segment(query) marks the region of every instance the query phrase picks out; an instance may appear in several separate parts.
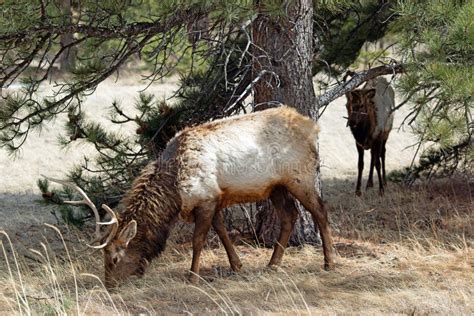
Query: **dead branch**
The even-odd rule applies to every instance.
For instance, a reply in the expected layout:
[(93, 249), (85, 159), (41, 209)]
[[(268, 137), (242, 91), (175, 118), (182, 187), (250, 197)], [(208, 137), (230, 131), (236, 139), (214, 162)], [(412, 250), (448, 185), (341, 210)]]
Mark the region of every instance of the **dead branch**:
[(403, 73), (405, 70), (404, 64), (391, 64), (389, 65), (385, 65), (379, 66), (365, 71), (354, 73), (356, 72), (350, 72), (351, 79), (338, 86), (318, 97), (317, 100), (319, 107), (325, 106), (337, 98), (354, 89), (361, 85), (363, 83), (369, 80), (377, 77), (383, 75)]

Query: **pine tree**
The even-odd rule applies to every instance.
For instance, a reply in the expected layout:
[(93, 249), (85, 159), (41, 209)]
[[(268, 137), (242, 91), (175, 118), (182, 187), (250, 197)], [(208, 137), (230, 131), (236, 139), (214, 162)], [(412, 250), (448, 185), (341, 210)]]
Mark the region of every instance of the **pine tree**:
[[(312, 39), (313, 33), (313, 1), (305, 0), (300, 1), (294, 1), (286, 7), (285, 14), (277, 15), (268, 14), (271, 10), (265, 1), (257, 1), (258, 15), (253, 25), (254, 56), (262, 56), (253, 60), (254, 77), (260, 79), (256, 82), (254, 101), (257, 111), (280, 104), (285, 104), (295, 107), (300, 113), (310, 116), (315, 122), (318, 118), (318, 107), (312, 81), (311, 67), (313, 55)], [(277, 229), (279, 220), (270, 202), (259, 203), (259, 212), (256, 223), (256, 235), (266, 244), (270, 244), (279, 237)], [(320, 242), (311, 217), (298, 202), (299, 217), (289, 242), (295, 244)], [(320, 193), (319, 182), (316, 189)], [(287, 62), (278, 62), (285, 59)], [(312, 170), (316, 173), (320, 170)]]
[[(299, 112), (311, 117), (314, 121), (318, 120), (320, 103), (315, 94), (312, 79), (313, 74), (323, 71), (329, 73), (338, 74), (355, 60), (362, 45), (369, 40), (375, 40), (383, 35), (388, 24), (379, 22), (382, 17), (385, 21), (391, 8), (384, 3), (369, 2), (363, 5), (340, 1), (329, 6), (305, 0), (288, 3), (280, 2), (256, 1), (258, 13), (253, 25), (254, 56), (262, 56), (253, 60), (254, 78), (258, 78), (255, 85), (254, 103), (258, 110), (281, 104), (285, 104), (295, 107)], [(259, 204), (259, 212), (256, 218), (256, 235), (266, 244), (275, 240), (278, 235), (278, 218), (270, 202), (266, 201)], [(295, 201), (300, 213), (290, 240), (291, 244), (298, 245), (303, 243), (320, 244), (320, 240), (311, 217), (300, 204)], [(315, 184), (317, 192), (321, 192), (321, 181)], [(339, 36), (338, 40), (334, 40), (335, 33)], [(285, 12), (280, 12), (283, 6)]]
[(474, 102), (474, 24), (474, 1), (404, 1), (397, 7), (400, 17), (393, 27), (398, 35), (402, 61), (408, 65), (406, 74), (400, 78), (399, 88), (409, 99), (413, 110), (404, 120), (413, 127), (419, 139), (419, 144), (429, 146), (422, 154), (418, 164), (406, 172), (405, 179), (411, 182), (422, 175), (428, 176), (466, 171), (472, 173), (474, 158), (473, 136), (474, 130), (473, 116)]

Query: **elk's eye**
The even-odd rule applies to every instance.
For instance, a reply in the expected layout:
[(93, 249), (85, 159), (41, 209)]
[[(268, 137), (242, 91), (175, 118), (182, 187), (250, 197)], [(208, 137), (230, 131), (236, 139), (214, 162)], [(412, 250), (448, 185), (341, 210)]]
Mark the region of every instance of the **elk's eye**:
[(116, 256), (112, 258), (113, 263), (115, 266), (118, 262), (118, 258), (119, 260), (118, 256)]

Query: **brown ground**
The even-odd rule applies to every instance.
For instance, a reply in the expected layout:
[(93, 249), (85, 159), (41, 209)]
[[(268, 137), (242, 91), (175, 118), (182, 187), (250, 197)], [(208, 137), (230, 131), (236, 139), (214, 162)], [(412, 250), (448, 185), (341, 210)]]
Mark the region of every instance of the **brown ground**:
[[(321, 121), (322, 132), (320, 142), (322, 158), (325, 196), (331, 208), (331, 218), (338, 255), (336, 272), (322, 271), (322, 249), (308, 247), (287, 249), (281, 268), (274, 270), (265, 268), (272, 250), (248, 245), (236, 247), (245, 267), (240, 274), (230, 274), (224, 250), (212, 235), (202, 261), (202, 280), (199, 286), (188, 285), (185, 277), (191, 261), (191, 245), (170, 243), (164, 255), (155, 261), (143, 279), (133, 280), (111, 294), (105, 291), (100, 281), (103, 271), (100, 253), (78, 252), (86, 235), (59, 224), (60, 234), (42, 223), (56, 224), (56, 219), (49, 213), (49, 208), (35, 202), (39, 197), (35, 182), (41, 172), (58, 178), (91, 149), (84, 146), (63, 152), (55, 144), (61, 119), (28, 141), (19, 159), (11, 161), (4, 152), (0, 152), (0, 228), (6, 231), (13, 244), (4, 235), (1, 240), (0, 269), (0, 314), (21, 313), (119, 313), (182, 314), (186, 313), (239, 314), (283, 313), (302, 314), (352, 313), (361, 314), (474, 314), (472, 285), (474, 280), (473, 181), (466, 176), (437, 181), (426, 187), (423, 183), (407, 189), (391, 183), (386, 195), (380, 199), (374, 190), (357, 199), (353, 194), (356, 166), (356, 150), (344, 120), (344, 101), (340, 99), (329, 106)], [(141, 87), (130, 83), (113, 84), (109, 82), (100, 87), (88, 102), (104, 123), (100, 106), (110, 104), (114, 97), (130, 105)], [(410, 164), (414, 149), (402, 150), (415, 142), (413, 136), (407, 132), (394, 130), (388, 141), (388, 170)], [(172, 95), (173, 84), (155, 85), (151, 92), (168, 97)], [(134, 127), (130, 126), (124, 133), (133, 133)], [(396, 125), (403, 115), (398, 113)]]

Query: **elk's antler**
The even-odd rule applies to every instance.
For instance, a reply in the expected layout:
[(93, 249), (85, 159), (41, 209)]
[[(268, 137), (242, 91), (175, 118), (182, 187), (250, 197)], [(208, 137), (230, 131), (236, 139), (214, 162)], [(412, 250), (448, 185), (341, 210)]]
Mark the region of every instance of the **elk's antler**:
[[(118, 229), (118, 220), (116, 215), (112, 209), (108, 206), (102, 203), (102, 208), (111, 216), (111, 220), (107, 222), (100, 222), (100, 216), (95, 205), (81, 188), (75, 184), (71, 182), (63, 180), (51, 178), (41, 175), (46, 179), (52, 182), (58, 183), (69, 187), (77, 191), (81, 196), (84, 200), (76, 201), (63, 201), (63, 203), (71, 205), (85, 205), (89, 206), (92, 210), (96, 219), (95, 238), (90, 244), (86, 245), (92, 248), (100, 249), (106, 246), (116, 234)], [(93, 246), (92, 244), (106, 237), (100, 235), (100, 225), (113, 225), (107, 237), (106, 241), (102, 244), (97, 246)]]
[(100, 249), (108, 245), (109, 243), (116, 234), (118, 230), (119, 223), (115, 213), (110, 207), (105, 204), (102, 204), (102, 208), (111, 216), (111, 220), (108, 222), (104, 223), (100, 223), (100, 224), (107, 225), (113, 225), (110, 232), (108, 234), (106, 241), (102, 244), (98, 246), (87, 245), (90, 247), (96, 249)]

